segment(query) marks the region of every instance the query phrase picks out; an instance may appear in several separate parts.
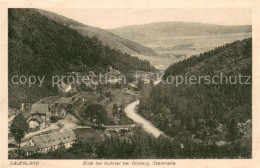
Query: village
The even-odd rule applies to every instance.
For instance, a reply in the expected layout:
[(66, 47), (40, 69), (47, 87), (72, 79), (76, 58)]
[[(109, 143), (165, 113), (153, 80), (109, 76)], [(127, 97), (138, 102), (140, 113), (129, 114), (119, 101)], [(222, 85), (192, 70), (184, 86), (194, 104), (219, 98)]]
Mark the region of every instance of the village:
[[(35, 103), (29, 102), (22, 103), (20, 109), (9, 108), (9, 114), (8, 123), (9, 133), (8, 146), (10, 152), (17, 150), (20, 147), (23, 153), (28, 156), (37, 153), (46, 153), (58, 149), (59, 146), (64, 145), (65, 148), (70, 148), (77, 139), (81, 139), (93, 141), (101, 141), (106, 137), (110, 137), (114, 135), (118, 135), (124, 138), (131, 136), (133, 128), (140, 126), (126, 116), (124, 109), (130, 103), (138, 100), (141, 89), (141, 85), (150, 85), (150, 82), (155, 78), (155, 74), (153, 72), (143, 75), (141, 71), (139, 71), (139, 78), (134, 79), (130, 82), (129, 80), (126, 84), (119, 84), (120, 81), (109, 81), (107, 85), (104, 86), (98, 83), (76, 84), (67, 84), (66, 82), (62, 81), (57, 84), (57, 89), (59, 90), (59, 94), (41, 99)], [(19, 144), (15, 139), (11, 133), (10, 128), (15, 117), (15, 116), (22, 113), (29, 127), (29, 130)], [(105, 75), (110, 75), (117, 76), (121, 75), (119, 71), (115, 70), (111, 67), (109, 67), (109, 72)], [(78, 75), (78, 72), (73, 72), (72, 75)], [(96, 75), (91, 70), (90, 75)]]

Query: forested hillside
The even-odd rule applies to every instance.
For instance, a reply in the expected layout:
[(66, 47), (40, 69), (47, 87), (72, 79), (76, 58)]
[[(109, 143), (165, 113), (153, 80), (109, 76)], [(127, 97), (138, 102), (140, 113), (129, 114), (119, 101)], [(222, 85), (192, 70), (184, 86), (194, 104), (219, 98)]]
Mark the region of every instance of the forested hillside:
[[(176, 138), (185, 135), (182, 143), (189, 142), (189, 149), (199, 145), (217, 148), (225, 146), (228, 150), (232, 149), (230, 155), (236, 157), (251, 157), (251, 128), (252, 108), (251, 106), (252, 100), (251, 96), (252, 92), (252, 88), (251, 84), (239, 84), (237, 78), (237, 84), (227, 84), (223, 82), (222, 84), (182, 84), (177, 86), (173, 84), (160, 84), (144, 92), (140, 101), (139, 113), (144, 116), (168, 135)], [(197, 57), (195, 56), (172, 65), (165, 71), (164, 80), (170, 75), (176, 76), (178, 75), (189, 76), (193, 75), (198, 76), (212, 76), (222, 74), (228, 76), (237, 76), (240, 74), (243, 76), (252, 76), (252, 38), (241, 41), (237, 41), (204, 53)], [(208, 151), (203, 154), (213, 154), (215, 151)], [(234, 83), (234, 78), (231, 79)]]
[[(136, 57), (132, 57), (119, 51), (103, 45), (97, 38), (93, 37), (91, 38), (85, 37), (76, 31), (64, 25), (58, 23), (42, 15), (34, 9), (8, 9), (8, 68), (9, 81), (13, 75), (33, 75), (46, 76), (47, 80), (53, 75), (65, 74), (72, 71), (85, 72), (93, 71), (98, 73), (106, 71), (107, 67), (110, 66), (122, 72), (126, 72), (137, 69), (146, 70), (150, 70), (151, 68), (149, 62), (140, 60)], [(39, 88), (26, 88), (26, 86), (20, 85), (14, 85), (9, 82), (9, 106), (17, 106), (22, 102), (30, 102), (55, 93), (55, 89), (48, 86), (50, 85)]]
[(107, 45), (111, 48), (114, 48), (124, 53), (133, 54), (153, 55), (157, 55), (157, 53), (153, 50), (152, 49), (137, 43), (121, 37), (105, 30), (99, 28), (86, 25), (60, 15), (50, 12), (43, 10), (38, 9), (36, 10), (45, 16), (56, 22), (69, 27), (76, 30), (81, 34), (84, 36), (93, 37), (97, 37), (103, 44)]

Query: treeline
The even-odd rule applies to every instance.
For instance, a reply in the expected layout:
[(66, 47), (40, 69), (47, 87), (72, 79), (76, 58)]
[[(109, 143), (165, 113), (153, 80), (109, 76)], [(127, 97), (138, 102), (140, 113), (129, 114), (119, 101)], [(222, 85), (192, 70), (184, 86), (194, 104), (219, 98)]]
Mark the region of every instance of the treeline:
[(198, 56), (194, 56), (173, 64), (165, 70), (164, 79), (171, 74), (173, 76), (188, 73), (195, 75), (205, 74), (208, 75), (213, 75), (221, 71), (225, 74), (231, 74), (229, 75), (240, 73), (246, 75), (251, 75), (252, 67), (251, 59), (252, 55), (252, 38), (241, 41), (236, 41), (232, 43), (219, 47), (203, 53)]
[[(160, 84), (152, 88), (143, 91), (142, 96), (140, 100), (139, 113), (149, 120), (168, 135), (174, 137), (185, 132), (189, 133), (188, 139), (198, 143), (223, 143), (219, 146), (230, 144), (242, 143), (246, 146), (242, 146), (250, 151), (251, 145), (252, 95), (252, 84), (183, 84), (177, 87), (173, 84)], [(189, 76), (194, 75), (208, 75), (210, 76), (222, 74), (234, 76), (240, 74), (244, 76), (252, 76), (252, 39), (247, 39), (232, 43), (208, 52), (204, 53), (197, 57), (192, 57), (188, 59), (170, 66), (166, 71), (164, 76), (165, 80), (170, 75), (185, 75)], [(251, 153), (249, 151), (246, 156), (251, 157)], [(224, 147), (223, 150), (230, 150)], [(242, 148), (237, 147), (240, 151)], [(241, 156), (238, 153), (237, 157)]]
[(128, 54), (124, 54), (114, 49), (111, 49), (107, 46), (103, 46), (101, 42), (95, 37), (92, 38), (84, 37), (76, 31), (58, 23), (42, 15), (33, 9), (9, 9), (8, 14), (8, 23), (9, 53), (9, 75), (18, 74), (23, 74), (46, 75), (51, 75), (57, 71), (63, 72), (74, 71), (83, 71), (85, 70), (100, 71), (110, 65), (115, 69), (122, 71), (141, 69), (146, 71), (150, 69), (150, 65), (148, 61), (140, 60), (136, 57), (132, 57)]
[[(64, 25), (58, 23), (44, 16), (35, 10), (33, 9), (8, 9), (8, 69), (9, 83), (12, 75), (34, 75), (45, 76), (47, 81), (53, 75), (65, 75), (69, 72), (75, 71), (82, 72), (86, 72), (93, 71), (98, 74), (100, 72), (105, 72), (108, 66), (110, 66), (122, 72), (127, 72), (131, 70), (143, 70), (147, 71), (154, 70), (154, 67), (151, 67), (148, 61), (138, 59), (137, 57), (132, 57), (129, 55), (103, 45), (98, 39), (94, 37), (92, 38), (84, 37), (74, 30)], [(21, 102), (21, 100), (30, 101), (26, 97), (28, 96), (15, 97), (19, 100), (10, 99), (9, 104), (12, 105), (17, 102)], [(23, 94), (31, 94), (30, 89), (24, 89), (21, 85), (21, 88), (14, 90), (19, 92), (20, 89)], [(13, 86), (10, 86), (9, 92), (13, 92)], [(40, 96), (35, 99), (36, 100), (43, 97)], [(48, 88), (45, 84), (43, 87)], [(51, 90), (49, 95), (53, 93)], [(45, 92), (48, 96), (48, 91)], [(19, 86), (15, 86), (16, 89)]]

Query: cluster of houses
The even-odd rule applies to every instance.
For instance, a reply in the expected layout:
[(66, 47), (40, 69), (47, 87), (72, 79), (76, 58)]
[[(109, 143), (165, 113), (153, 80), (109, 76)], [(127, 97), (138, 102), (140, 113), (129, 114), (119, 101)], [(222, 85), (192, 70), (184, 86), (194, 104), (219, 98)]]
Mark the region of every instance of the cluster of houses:
[(112, 75), (116, 76), (121, 74), (120, 71), (117, 70), (112, 68), (110, 65), (108, 68), (109, 71), (107, 73), (108, 75)]
[[(30, 129), (29, 131), (32, 132), (47, 128), (51, 125), (52, 119), (54, 116), (59, 119), (64, 119), (67, 115), (70, 105), (71, 109), (76, 102), (82, 102), (86, 101), (86, 97), (77, 95), (72, 97), (60, 97), (56, 99), (52, 97), (42, 99), (34, 104), (30, 103), (23, 103), (18, 113), (22, 113), (26, 119)], [(22, 148), (22, 149), (26, 155), (30, 155), (36, 153), (46, 153), (50, 151), (56, 150), (59, 146), (64, 145), (66, 148), (70, 148), (75, 141), (76, 137), (73, 131), (68, 131), (64, 130), (66, 131), (60, 132), (50, 133), (32, 137)]]
[[(31, 131), (37, 131), (49, 127), (51, 123), (51, 117), (55, 116), (61, 119), (66, 118), (68, 105), (72, 105), (74, 103), (79, 100), (84, 102), (84, 98), (78, 97), (73, 98), (71, 97), (61, 97), (53, 103), (49, 104), (44, 101), (40, 101), (34, 104), (27, 103), (23, 103), (20, 112), (24, 115), (27, 120), (30, 130)], [(75, 141), (76, 137), (73, 131), (65, 131), (61, 132), (50, 133), (46, 134), (32, 137), (27, 143), (27, 144), (22, 147), (22, 149), (26, 155), (30, 155), (36, 153), (46, 153), (50, 151), (56, 150), (60, 146), (64, 144), (65, 148), (70, 148)]]
[(142, 83), (146, 85), (149, 85), (151, 81), (152, 80), (156, 81), (158, 79), (154, 79), (156, 78), (154, 73), (152, 72), (146, 72), (138, 71), (137, 70), (136, 75), (133, 76), (137, 79), (135, 81), (131, 82), (128, 83), (128, 85), (127, 89), (132, 91), (136, 91), (138, 88), (138, 83), (140, 79)]
[(66, 107), (58, 103), (53, 104), (51, 105), (44, 103), (37, 103), (33, 104), (27, 103), (23, 103), (21, 108), (20, 110), (21, 112), (27, 120), (28, 126), (29, 124), (30, 131), (34, 131), (46, 128), (50, 125), (50, 118), (54, 116), (55, 116), (62, 119), (63, 118), (65, 118), (67, 114)]
[[(87, 99), (85, 95), (80, 94), (80, 95), (75, 94), (73, 97), (68, 97), (64, 96), (50, 103), (46, 100), (39, 101), (33, 104), (29, 103), (23, 103), (20, 111), (25, 117), (29, 126), (30, 131), (35, 131), (40, 130), (46, 128), (50, 126), (52, 121), (51, 118), (54, 116), (60, 119), (66, 118), (69, 109), (69, 105), (71, 106), (75, 105), (75, 103), (79, 101), (83, 102)], [(70, 148), (75, 141), (76, 137), (75, 133), (71, 130), (72, 131), (67, 131), (51, 133), (32, 137), (22, 148), (26, 155), (31, 155), (35, 153), (47, 153), (50, 151), (56, 150), (59, 146), (64, 145), (65, 148)], [(70, 93), (73, 89), (72, 85), (67, 84), (62, 82), (58, 84), (59, 90), (64, 93)], [(114, 127), (106, 127), (106, 131), (114, 131), (116, 132), (124, 130), (128, 131), (134, 126), (123, 126), (125, 127), (120, 126)], [(106, 75), (120, 75), (120, 72), (116, 70), (109, 66), (109, 71)], [(129, 83), (130, 87), (135, 88), (137, 87), (137, 81), (132, 82), (134, 83)], [(146, 84), (150, 84), (150, 79), (145, 79), (142, 81)], [(96, 75), (92, 71), (90, 75)]]
[(67, 117), (68, 111), (75, 103), (79, 101), (82, 102), (86, 101), (86, 98), (83, 96), (77, 96), (73, 97), (62, 97), (54, 101), (50, 101), (43, 99), (33, 104), (31, 103), (22, 103), (22, 105), (19, 111), (23, 114), (27, 121), (30, 129), (30, 131), (35, 131), (49, 127), (51, 122), (52, 122), (52, 117), (54, 117), (58, 119), (63, 119)]

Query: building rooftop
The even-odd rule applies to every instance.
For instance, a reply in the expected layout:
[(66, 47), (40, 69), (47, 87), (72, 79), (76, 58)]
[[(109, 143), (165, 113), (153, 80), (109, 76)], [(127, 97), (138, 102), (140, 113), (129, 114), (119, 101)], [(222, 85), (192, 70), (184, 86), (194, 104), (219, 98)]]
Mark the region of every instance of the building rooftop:
[(63, 82), (59, 83), (61, 84), (57, 84), (58, 88), (63, 92), (67, 92), (71, 90), (71, 85), (69, 84), (67, 84)]
[(137, 88), (138, 81), (135, 81), (127, 84), (134, 88)]
[(37, 113), (45, 114), (49, 112), (49, 105), (48, 104), (44, 104), (36, 103), (37, 104), (33, 104), (32, 107), (31, 112), (32, 114)]
[(35, 143), (38, 148), (44, 148), (59, 145), (61, 143), (66, 143), (74, 141), (76, 138), (76, 137), (73, 131), (64, 131), (66, 132), (61, 132), (48, 134), (44, 135), (36, 136), (32, 138), (33, 142)]
[(71, 86), (72, 85), (67, 84), (63, 82), (59, 85), (63, 88), (62, 89), (66, 90), (67, 88)]
[(33, 120), (37, 120), (40, 124), (41, 123), (45, 120), (39, 116), (34, 116), (30, 118), (29, 121)]

